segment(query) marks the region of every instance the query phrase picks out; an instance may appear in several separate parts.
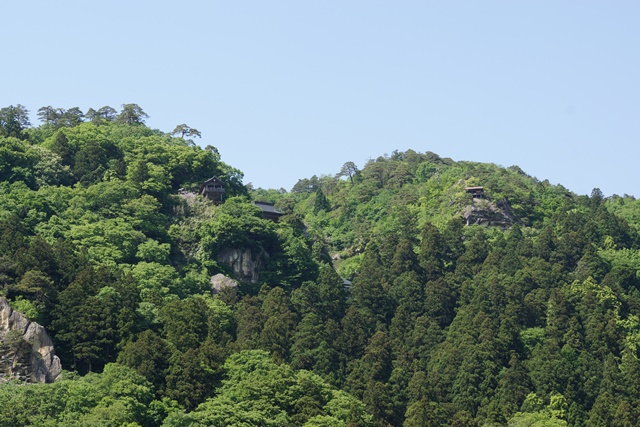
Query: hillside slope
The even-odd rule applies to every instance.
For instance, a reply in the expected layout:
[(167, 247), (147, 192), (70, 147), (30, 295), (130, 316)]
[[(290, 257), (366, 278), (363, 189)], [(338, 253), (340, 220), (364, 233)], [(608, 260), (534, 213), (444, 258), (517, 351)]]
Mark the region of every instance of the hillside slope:
[[(639, 363), (640, 325), (640, 240), (638, 236), (640, 205), (630, 196), (605, 198), (596, 188), (590, 196), (577, 196), (565, 188), (535, 179), (517, 168), (439, 158), (435, 153), (399, 152), (370, 161), (361, 171), (348, 161), (337, 176), (302, 178), (291, 191), (244, 188), (241, 172), (223, 163), (215, 147), (202, 149), (189, 141), (146, 127), (141, 116), (135, 121), (123, 113), (29, 127), (18, 124), (0, 132), (0, 291), (14, 308), (48, 329), (66, 372), (57, 383), (24, 387), (13, 384), (0, 385), (1, 425), (122, 425), (435, 426), (556, 425), (583, 426), (636, 425), (640, 416)], [(193, 193), (211, 176), (224, 183), (223, 203), (217, 204)], [(251, 200), (273, 203), (283, 214), (275, 223)], [(212, 276), (224, 283), (239, 283), (212, 291)]]

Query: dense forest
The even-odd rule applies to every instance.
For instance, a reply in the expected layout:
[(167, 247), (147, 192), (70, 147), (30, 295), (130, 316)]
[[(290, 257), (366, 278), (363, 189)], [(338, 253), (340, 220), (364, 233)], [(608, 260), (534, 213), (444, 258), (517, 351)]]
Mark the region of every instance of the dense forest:
[[(65, 370), (60, 380), (49, 384), (29, 384), (5, 378), (0, 385), (0, 426), (345, 426), (472, 426), (640, 426), (640, 201), (629, 195), (605, 197), (598, 189), (583, 196), (528, 175), (518, 167), (459, 161), (409, 150), (369, 160), (361, 170), (350, 160), (336, 174), (303, 178), (289, 191), (244, 186), (242, 172), (223, 162), (215, 146), (199, 147), (194, 141), (201, 133), (183, 123), (168, 133), (145, 126), (146, 113), (136, 104), (123, 104), (121, 112), (109, 107), (86, 111), (48, 107), (38, 109), (39, 126), (31, 126), (29, 113), (22, 105), (0, 108), (0, 292), (16, 310), (47, 328)], [(237, 250), (253, 258), (258, 280), (243, 280), (222, 254)], [(224, 202), (217, 204), (197, 194), (203, 182), (212, 176), (224, 183)], [(277, 222), (266, 219), (253, 201), (272, 202), (282, 214)], [(222, 273), (239, 284), (212, 291), (211, 277)], [(4, 342), (0, 353), (13, 350)]]

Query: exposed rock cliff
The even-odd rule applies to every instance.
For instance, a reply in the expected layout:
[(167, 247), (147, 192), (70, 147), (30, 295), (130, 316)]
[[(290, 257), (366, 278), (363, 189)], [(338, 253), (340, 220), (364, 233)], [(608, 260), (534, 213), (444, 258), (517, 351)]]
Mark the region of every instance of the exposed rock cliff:
[(264, 267), (269, 257), (269, 255), (263, 249), (260, 253), (255, 254), (249, 249), (239, 250), (241, 249), (225, 249), (218, 254), (217, 261), (227, 265), (233, 270), (234, 274), (240, 281), (245, 282), (257, 283), (259, 279), (259, 274), (262, 267)]
[(496, 226), (504, 229), (510, 227), (513, 223), (522, 223), (513, 213), (508, 203), (504, 201), (493, 202), (486, 199), (474, 199), (473, 204), (466, 207), (462, 215), (466, 219), (467, 225), (476, 224), (486, 226)]
[(6, 298), (0, 296), (0, 382), (12, 379), (30, 382), (54, 382), (61, 373), (61, 366), (59, 358), (55, 356), (53, 344), (44, 327), (28, 319), (20, 313), (15, 311), (10, 307)]

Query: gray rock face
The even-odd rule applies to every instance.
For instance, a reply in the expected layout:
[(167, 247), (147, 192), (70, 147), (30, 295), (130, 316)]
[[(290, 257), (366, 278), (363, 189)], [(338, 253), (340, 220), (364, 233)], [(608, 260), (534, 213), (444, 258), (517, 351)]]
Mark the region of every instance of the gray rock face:
[(499, 201), (495, 203), (485, 199), (474, 199), (473, 204), (466, 207), (462, 215), (466, 219), (467, 225), (477, 224), (478, 225), (499, 227), (504, 229), (508, 228), (515, 223), (521, 223), (519, 219), (513, 214), (510, 207), (506, 201)]
[(217, 274), (212, 276), (210, 281), (212, 286), (212, 293), (215, 294), (219, 293), (222, 290), (226, 288), (238, 288), (238, 283), (234, 280), (222, 274)]
[(240, 249), (227, 249), (222, 251), (218, 254), (217, 261), (225, 264), (231, 268), (238, 279), (243, 282), (257, 283), (259, 279), (259, 273), (261, 269), (266, 263), (268, 259), (268, 254), (264, 251), (254, 255), (250, 249), (238, 250)]
[(36, 322), (32, 322), (20, 313), (15, 311), (10, 307), (6, 298), (0, 296), (0, 381), (11, 379), (17, 379), (29, 382), (53, 382), (59, 377), (61, 370), (60, 360), (55, 354), (53, 344), (45, 329)]

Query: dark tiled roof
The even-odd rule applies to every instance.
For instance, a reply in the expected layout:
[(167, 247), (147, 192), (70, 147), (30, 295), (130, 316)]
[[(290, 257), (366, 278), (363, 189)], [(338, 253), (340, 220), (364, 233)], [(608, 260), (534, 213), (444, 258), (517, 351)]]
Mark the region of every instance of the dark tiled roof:
[(255, 201), (253, 203), (257, 206), (261, 208), (264, 212), (275, 214), (282, 215), (282, 212), (275, 208), (273, 204), (265, 202), (261, 202)]
[(212, 182), (217, 182), (222, 183), (222, 181), (221, 181), (216, 177), (212, 177), (208, 179), (202, 184), (206, 184)]

